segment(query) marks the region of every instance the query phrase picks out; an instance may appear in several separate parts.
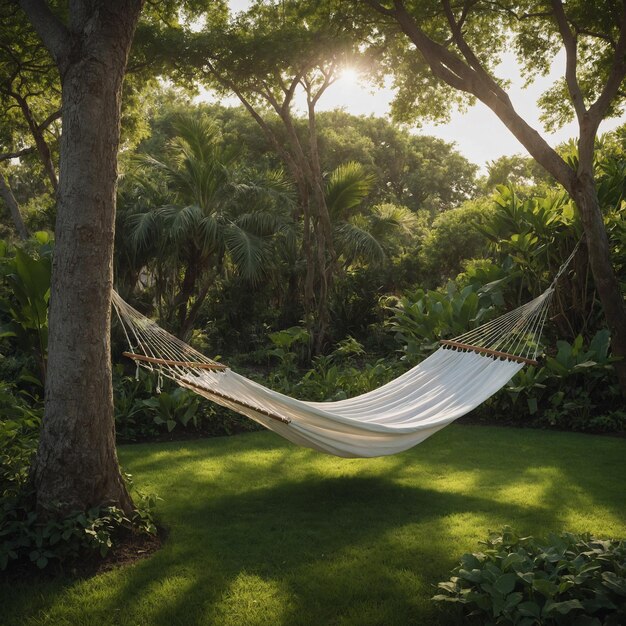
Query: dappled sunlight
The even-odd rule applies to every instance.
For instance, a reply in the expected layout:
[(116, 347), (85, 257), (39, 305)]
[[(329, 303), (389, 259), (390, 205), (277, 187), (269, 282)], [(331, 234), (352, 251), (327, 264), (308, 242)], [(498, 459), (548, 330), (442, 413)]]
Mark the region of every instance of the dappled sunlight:
[(284, 614), (292, 610), (293, 600), (289, 588), (275, 580), (265, 579), (258, 575), (243, 571), (232, 580), (216, 603), (205, 615), (207, 623), (228, 624), (245, 624), (250, 626), (259, 625), (284, 623)]
[[(387, 458), (344, 460), (288, 445), (271, 433), (255, 433), (237, 437), (124, 447), (120, 451), (122, 462), (142, 491), (154, 491), (164, 498), (157, 510), (169, 533), (163, 548), (148, 559), (89, 580), (70, 582), (59, 591), (59, 585), (42, 584), (28, 623), (106, 623), (158, 625), (216, 623), (226, 626), (245, 624), (365, 624), (450, 623), (448, 614), (429, 600), (438, 581), (445, 578), (462, 553), (479, 550), (488, 533), (509, 524), (525, 534), (541, 535), (569, 530), (616, 536), (626, 535), (626, 511), (621, 478), (626, 468), (623, 440), (514, 429), (452, 426), (409, 452)], [(595, 465), (590, 458), (600, 453), (603, 459)]]

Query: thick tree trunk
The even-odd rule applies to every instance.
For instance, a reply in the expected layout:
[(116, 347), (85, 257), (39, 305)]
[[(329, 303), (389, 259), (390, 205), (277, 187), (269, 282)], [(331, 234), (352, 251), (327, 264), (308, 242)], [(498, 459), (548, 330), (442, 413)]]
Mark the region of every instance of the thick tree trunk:
[(43, 429), (34, 468), (38, 507), (48, 509), (59, 503), (63, 510), (82, 509), (105, 504), (114, 504), (129, 512), (133, 507), (119, 470), (115, 444), (110, 352), (110, 328), (114, 230), (121, 87), (128, 53), (140, 9), (140, 2), (115, 2), (96, 6), (79, 43), (75, 43), (68, 57), (60, 59), (62, 81), (63, 121), (56, 229), (56, 243), (52, 274), (48, 368)]
[(596, 289), (603, 308), (608, 327), (611, 333), (611, 346), (613, 355), (622, 358), (615, 365), (623, 395), (626, 395), (626, 308), (617, 277), (612, 266), (609, 243), (600, 208), (593, 178), (590, 174), (586, 174), (578, 177), (571, 190), (571, 194), (579, 208), (587, 241), (588, 255)]
[(25, 241), (28, 237), (28, 231), (23, 220), (17, 201), (14, 196), (11, 189), (2, 172), (0, 172), (0, 196), (8, 208), (14, 223), (18, 236)]

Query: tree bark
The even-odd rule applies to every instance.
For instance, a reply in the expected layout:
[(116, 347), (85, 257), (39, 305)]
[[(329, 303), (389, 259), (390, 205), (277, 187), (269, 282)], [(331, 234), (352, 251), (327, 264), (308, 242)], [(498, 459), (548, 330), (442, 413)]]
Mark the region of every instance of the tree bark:
[(43, 428), (33, 471), (39, 509), (81, 510), (100, 505), (116, 505), (129, 513), (133, 507), (119, 469), (115, 445), (110, 349), (110, 323), (117, 166), (117, 152), (119, 143), (121, 90), (128, 54), (141, 8), (141, 0), (90, 3), (87, 10), (71, 4), (68, 29), (50, 13), (45, 3), (37, 0), (22, 0), (22, 5), (59, 66), (62, 85), (63, 130), (61, 141), (60, 175), (57, 199), (56, 245), (53, 263), (49, 323), (49, 355)]
[(593, 177), (589, 174), (578, 177), (570, 193), (579, 209), (587, 242), (589, 262), (594, 279), (594, 283), (604, 312), (606, 321), (611, 333), (612, 355), (621, 359), (614, 364), (622, 392), (626, 396), (626, 308), (618, 280), (611, 261), (609, 241), (599, 205)]
[(24, 222), (16, 199), (11, 189), (2, 172), (0, 172), (0, 196), (4, 201), (9, 210), (15, 226), (18, 236), (23, 240), (28, 239), (29, 234)]

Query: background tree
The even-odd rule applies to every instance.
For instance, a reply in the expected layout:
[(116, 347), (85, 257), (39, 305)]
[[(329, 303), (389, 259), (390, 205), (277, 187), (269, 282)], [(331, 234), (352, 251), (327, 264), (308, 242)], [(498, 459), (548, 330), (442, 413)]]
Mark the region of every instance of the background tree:
[[(622, 388), (626, 394), (626, 307), (611, 261), (609, 245), (594, 181), (593, 160), (596, 135), (601, 121), (619, 111), (623, 96), (621, 88), (626, 72), (626, 7), (623, 2), (573, 0), (564, 5), (561, 0), (545, 0), (539, 3), (509, 1), (490, 3), (467, 1), (454, 5), (448, 0), (378, 2), (367, 0), (367, 4), (383, 19), (388, 39), (389, 58), (393, 60), (399, 92), (395, 107), (396, 114), (410, 117), (422, 113), (437, 117), (448, 111), (450, 103), (461, 103), (476, 98), (489, 107), (544, 169), (568, 191), (581, 212), (591, 269), (610, 331), (613, 354), (623, 359), (617, 365)], [(548, 120), (557, 124), (575, 117), (579, 126), (578, 159), (568, 163), (517, 112), (501, 81), (492, 71), (511, 36), (519, 60), (527, 77), (546, 72), (555, 53), (562, 47), (566, 53), (566, 74), (543, 98)], [(371, 31), (374, 38), (381, 32), (380, 28)]]
[[(334, 2), (283, 2), (277, 3), (257, 3), (220, 30), (214, 30), (192, 37), (190, 66), (202, 68), (210, 84), (223, 93), (234, 93), (261, 128), (274, 149), (279, 154), (296, 184), (303, 223), (303, 250), (307, 262), (304, 292), (305, 305), (316, 351), (322, 351), (329, 322), (328, 300), (332, 287), (336, 253), (333, 247), (331, 220), (325, 198), (317, 128), (316, 107), (323, 94), (336, 79), (344, 64), (359, 52), (352, 38), (328, 18), (334, 7)], [(305, 134), (299, 133), (294, 118), (294, 100), (299, 92), (304, 95), (307, 125)], [(278, 127), (272, 122), (276, 115), (280, 123)]]

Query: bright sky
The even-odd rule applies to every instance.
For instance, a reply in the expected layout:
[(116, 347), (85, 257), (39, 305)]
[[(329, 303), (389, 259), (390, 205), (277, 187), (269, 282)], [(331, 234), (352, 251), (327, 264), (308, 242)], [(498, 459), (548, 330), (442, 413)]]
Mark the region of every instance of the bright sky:
[[(450, 122), (442, 125), (424, 123), (418, 132), (435, 136), (456, 144), (458, 150), (470, 160), (484, 168), (487, 162), (504, 155), (526, 154), (525, 150), (512, 134), (486, 106), (479, 102), (464, 113), (453, 111)], [(555, 78), (563, 76), (564, 66), (564, 54), (559, 54), (555, 59), (549, 76), (540, 78), (526, 88), (513, 54), (506, 54), (497, 70), (497, 74), (511, 81), (508, 92), (517, 111), (523, 118), (542, 134), (552, 147), (578, 134), (575, 122), (565, 126), (553, 134), (545, 132), (539, 119), (540, 113), (536, 103), (540, 95), (553, 83)], [(388, 116), (394, 93), (391, 88), (374, 88), (352, 72), (347, 72), (335, 84), (331, 86), (319, 101), (318, 110), (344, 109), (348, 112), (357, 115)], [(600, 126), (600, 133), (607, 132), (626, 122), (626, 117), (608, 120)], [(251, 4), (250, 0), (229, 0), (232, 12), (244, 10)], [(237, 105), (238, 100), (229, 98), (221, 101), (227, 105)], [(304, 100), (302, 96), (295, 104), (304, 112)], [(200, 99), (212, 100), (211, 93), (203, 92)]]

